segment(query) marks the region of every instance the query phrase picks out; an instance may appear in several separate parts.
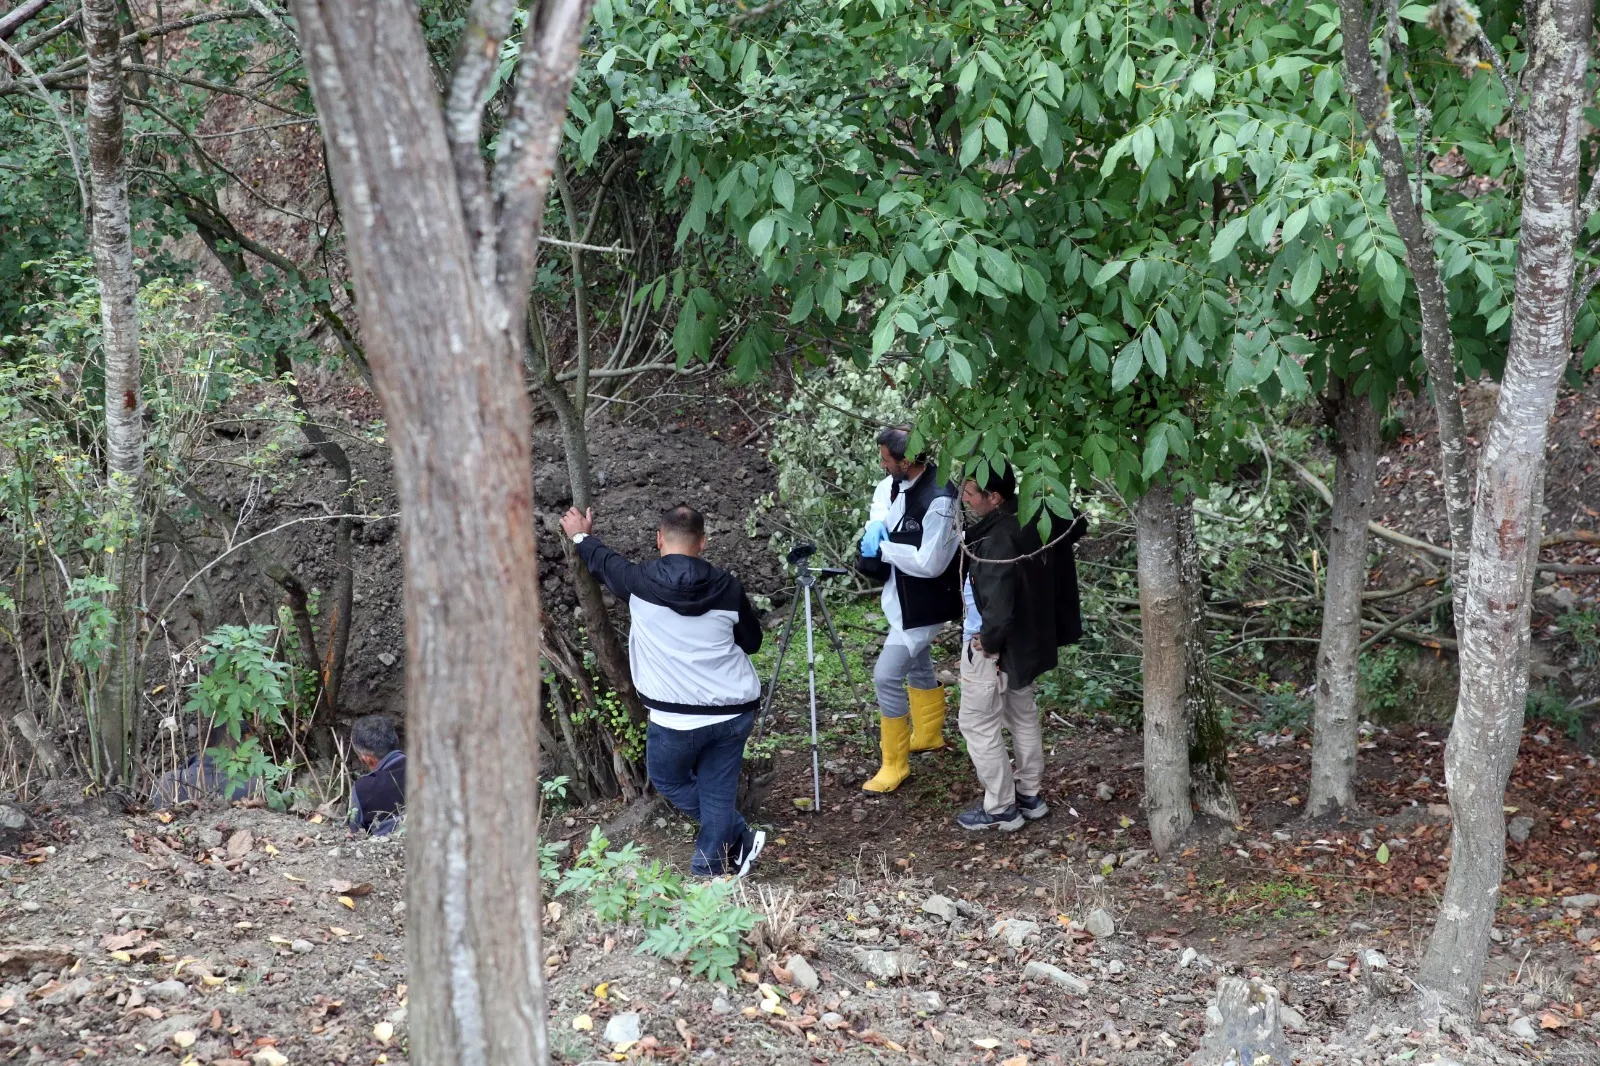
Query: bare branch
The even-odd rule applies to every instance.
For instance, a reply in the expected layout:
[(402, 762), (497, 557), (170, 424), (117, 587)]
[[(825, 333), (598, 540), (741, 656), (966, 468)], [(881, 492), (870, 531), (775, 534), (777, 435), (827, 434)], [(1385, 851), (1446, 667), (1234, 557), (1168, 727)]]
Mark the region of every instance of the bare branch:
[(1457, 379), (1449, 311), (1435, 247), (1433, 226), (1422, 215), (1422, 204), (1409, 183), (1407, 160), (1394, 123), (1392, 100), (1374, 62), (1364, 0), (1339, 0), (1347, 80), (1369, 140), (1379, 155), (1390, 215), (1405, 247), (1406, 257), (1418, 294), (1422, 320), (1422, 345), (1439, 426), (1440, 455), (1451, 544), (1450, 558), (1458, 598), (1464, 590), (1467, 558), (1471, 543), (1471, 474), (1466, 462), (1466, 428)]
[(0, 17), (0, 41), (8, 40), (20, 27), (43, 11), (52, 0), (25, 0), (16, 8)]
[(489, 180), (481, 143), (483, 107), (499, 61), (501, 47), (510, 33), (515, 6), (512, 0), (473, 0), (456, 54), (453, 73), (444, 110), (446, 132), (469, 237), (473, 241), (476, 272), (487, 288), (491, 288), (495, 270), (495, 230), (489, 191)]
[(547, 236), (541, 234), (539, 238), (540, 243), (562, 248), (625, 255), (634, 255), (633, 249), (624, 248), (617, 244), (607, 246), (564, 240)]
[(578, 61), (582, 34), (593, 0), (536, 0), (524, 36), (515, 94), (502, 134), (496, 170), (497, 278), (507, 307), (516, 317), (514, 335), (521, 333), (521, 317), (527, 314), (525, 294), (535, 263), (542, 210), (563, 135), (563, 119)]
[(122, 65), (124, 70), (140, 72), (175, 82), (223, 94), (237, 96), (281, 113), (300, 119), (314, 119), (315, 115), (309, 115), (277, 103), (263, 96), (230, 86), (190, 76), (177, 74), (161, 68), (126, 62)]
[(77, 25), (81, 15), (81, 11), (74, 11), (55, 26), (38, 35), (21, 42), (17, 47), (17, 51), (22, 55), (28, 55), (42, 47), (49, 42)]

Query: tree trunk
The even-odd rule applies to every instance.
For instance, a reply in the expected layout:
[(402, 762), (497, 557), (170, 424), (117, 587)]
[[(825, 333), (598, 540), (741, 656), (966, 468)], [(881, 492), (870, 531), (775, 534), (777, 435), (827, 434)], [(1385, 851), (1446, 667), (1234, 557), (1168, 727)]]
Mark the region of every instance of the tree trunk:
[(1183, 604), (1184, 696), (1192, 800), (1199, 810), (1234, 825), (1241, 816), (1228, 765), (1226, 739), (1211, 674), (1208, 634), (1204, 616), (1204, 588), (1199, 566), (1198, 549), (1192, 505), (1186, 496), (1175, 508), (1178, 555)]
[(1184, 633), (1186, 628), (1178, 529), (1178, 508), (1168, 487), (1156, 486), (1135, 504), (1139, 589), (1143, 651), (1144, 804), (1155, 851), (1163, 857), (1172, 853), (1193, 822), (1185, 694), (1187, 667)]
[(1353, 807), (1358, 738), (1358, 659), (1361, 640), (1362, 592), (1366, 584), (1368, 531), (1374, 493), (1378, 444), (1378, 414), (1369, 397), (1351, 396), (1347, 382), (1332, 376), (1325, 402), (1331, 417), (1336, 468), (1321, 638), (1317, 661), (1311, 779), (1306, 815), (1313, 818)]
[(1419, 975), (1424, 1007), (1474, 1015), (1503, 873), (1505, 838), (1503, 795), (1519, 746), (1527, 690), (1531, 576), (1539, 537), (1531, 522), (1543, 476), (1548, 430), (1562, 373), (1569, 358), (1580, 164), (1592, 6), (1582, 0), (1548, 0), (1530, 11), (1531, 55), (1523, 78), (1529, 94), (1524, 133), (1523, 200), (1511, 335), (1498, 406), (1481, 455), (1464, 610), (1458, 617), (1460, 683), (1457, 709), (1444, 761), (1453, 820), (1450, 869), (1436, 924)]
[(515, 94), (506, 116), (492, 183), (484, 162), (478, 115), (511, 25), (514, 5), (496, 0), (471, 5), (445, 114), (441, 112), (412, 0), (296, 0), (297, 24), (346, 228), (347, 246), (371, 369), (390, 429), (405, 562), (408, 730), (408, 956), (411, 966), (412, 1056), (421, 1065), (548, 1063), (538, 852), (540, 631), (528, 398), (522, 381), (524, 321), (540, 223), (588, 5), (582, 0), (543, 0), (532, 7), (522, 35)]
[[(1387, 74), (1376, 69), (1371, 52), (1371, 23), (1365, 0), (1339, 0), (1347, 82), (1368, 136), (1380, 156), (1389, 213), (1402, 242), (1418, 296), (1422, 322), (1421, 340), (1439, 431), (1440, 458), (1452, 555), (1452, 574), (1458, 618), (1464, 595), (1466, 563), (1472, 528), (1472, 484), (1466, 460), (1466, 428), (1456, 376), (1453, 339), (1446, 294), (1435, 251), (1432, 224), (1423, 220), (1420, 185), (1414, 198), (1405, 153), (1394, 124)], [(1392, 26), (1393, 46), (1399, 47), (1398, 26)]]
[[(121, 69), (121, 38), (116, 0), (84, 0), (82, 24), (88, 52), (87, 139), (91, 189), (92, 248), (101, 294), (102, 349), (104, 358), (107, 471), (117, 505), (127, 509), (131, 529), (135, 529), (143, 461), (143, 438), (138, 325), (129, 200), (124, 155), (124, 102)], [(136, 587), (139, 568), (127, 550), (115, 564), (117, 590), (108, 594), (115, 615), (114, 640), (104, 688), (98, 701), (97, 742), (105, 759), (100, 768), (104, 779), (127, 779), (131, 771), (132, 726), (139, 709), (140, 665)]]

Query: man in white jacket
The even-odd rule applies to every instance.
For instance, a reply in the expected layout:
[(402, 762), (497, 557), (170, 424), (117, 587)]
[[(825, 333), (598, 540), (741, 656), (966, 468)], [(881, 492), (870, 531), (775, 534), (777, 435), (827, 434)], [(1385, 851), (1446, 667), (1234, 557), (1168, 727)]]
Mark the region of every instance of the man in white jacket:
[(858, 569), (884, 582), (881, 604), (890, 629), (873, 674), (880, 711), (881, 768), (862, 788), (877, 793), (893, 791), (909, 776), (909, 752), (935, 750), (944, 747), (945, 693), (935, 674), (929, 646), (945, 622), (961, 618), (962, 604), (958, 581), (959, 534), (955, 485), (941, 482), (938, 469), (923, 455), (907, 458), (909, 432), (891, 427), (877, 435), (881, 463), (888, 476), (875, 493), (868, 526), (862, 538)]

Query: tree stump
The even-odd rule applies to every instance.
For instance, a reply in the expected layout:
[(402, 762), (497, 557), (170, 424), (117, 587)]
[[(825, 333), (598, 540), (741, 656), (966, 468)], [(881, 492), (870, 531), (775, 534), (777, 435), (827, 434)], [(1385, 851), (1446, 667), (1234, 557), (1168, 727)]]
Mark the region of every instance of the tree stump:
[(1283, 1034), (1278, 994), (1275, 988), (1252, 979), (1230, 977), (1219, 980), (1216, 1002), (1207, 1008), (1207, 1031), (1201, 1048), (1190, 1060), (1191, 1066), (1285, 1066), (1293, 1060), (1293, 1052)]

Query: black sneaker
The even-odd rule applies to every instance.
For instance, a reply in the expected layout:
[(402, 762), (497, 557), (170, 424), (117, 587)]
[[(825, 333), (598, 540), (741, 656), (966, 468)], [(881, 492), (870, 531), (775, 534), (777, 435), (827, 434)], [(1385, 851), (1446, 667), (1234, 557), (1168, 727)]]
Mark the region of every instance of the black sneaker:
[(734, 872), (736, 877), (745, 877), (750, 871), (764, 847), (766, 834), (764, 830), (748, 829), (747, 830), (733, 859), (733, 863), (736, 868)]
[(973, 831), (997, 829), (1006, 833), (1021, 829), (1025, 822), (1024, 815), (1015, 804), (997, 813), (988, 813), (980, 801), (979, 805), (958, 815), (957, 822), (962, 828)]
[(1016, 806), (1027, 820), (1036, 820), (1046, 817), (1050, 812), (1050, 808), (1043, 798), (1042, 794), (1030, 796), (1017, 792), (1016, 797)]

